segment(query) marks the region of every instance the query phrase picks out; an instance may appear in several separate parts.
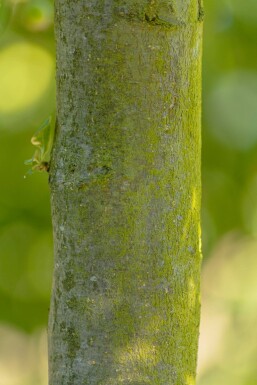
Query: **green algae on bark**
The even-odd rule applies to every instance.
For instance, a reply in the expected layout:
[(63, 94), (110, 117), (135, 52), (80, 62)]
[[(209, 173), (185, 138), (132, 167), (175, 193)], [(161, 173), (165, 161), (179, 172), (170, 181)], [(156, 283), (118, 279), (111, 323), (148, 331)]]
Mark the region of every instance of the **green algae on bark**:
[(195, 380), (200, 305), (199, 297), (200, 264), (199, 237), (200, 175), (201, 43), (202, 27), (198, 0), (154, 1), (131, 0), (109, 1), (55, 0), (55, 15), (57, 58), (57, 125), (50, 172), (50, 181), (55, 249), (55, 268), (49, 324), (49, 385), (145, 385), (193, 385)]

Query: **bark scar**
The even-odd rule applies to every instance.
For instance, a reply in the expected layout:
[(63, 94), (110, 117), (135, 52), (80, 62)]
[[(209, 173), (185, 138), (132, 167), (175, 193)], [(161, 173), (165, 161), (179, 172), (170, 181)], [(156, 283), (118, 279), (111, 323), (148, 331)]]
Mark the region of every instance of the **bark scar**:
[(185, 24), (178, 19), (176, 17), (170, 16), (166, 19), (164, 19), (158, 16), (158, 14), (154, 15), (150, 15), (147, 13), (145, 13), (145, 21), (150, 24), (153, 25), (158, 25), (166, 27), (171, 28), (182, 26)]
[(149, 23), (154, 25), (158, 25), (170, 28), (178, 27), (179, 26), (183, 26), (184, 24), (177, 16), (173, 5), (171, 2), (168, 4), (161, 2), (160, 2), (156, 4), (155, 1), (151, 0), (149, 3), (145, 12), (145, 21)]
[(161, 26), (166, 28), (173, 29), (181, 26), (185, 26), (185, 24), (176, 14), (176, 12), (172, 3), (166, 4), (162, 2), (156, 4), (153, 0), (151, 0), (148, 5), (143, 7), (140, 11), (133, 9), (122, 7), (116, 8), (116, 13), (120, 16), (125, 18), (131, 21), (140, 21), (145, 22), (153, 26)]

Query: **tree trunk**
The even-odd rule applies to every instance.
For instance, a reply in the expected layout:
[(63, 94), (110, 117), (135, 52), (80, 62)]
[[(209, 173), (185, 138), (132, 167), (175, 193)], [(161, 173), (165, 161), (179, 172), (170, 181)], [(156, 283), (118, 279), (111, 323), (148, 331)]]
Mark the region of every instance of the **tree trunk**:
[(49, 325), (49, 385), (194, 385), (198, 342), (200, 259), (199, 243), (200, 169), (200, 83), (202, 19), (202, 9), (198, 0), (105, 0), (56, 0), (57, 88), (57, 126), (50, 170), (50, 181), (55, 250), (54, 280)]

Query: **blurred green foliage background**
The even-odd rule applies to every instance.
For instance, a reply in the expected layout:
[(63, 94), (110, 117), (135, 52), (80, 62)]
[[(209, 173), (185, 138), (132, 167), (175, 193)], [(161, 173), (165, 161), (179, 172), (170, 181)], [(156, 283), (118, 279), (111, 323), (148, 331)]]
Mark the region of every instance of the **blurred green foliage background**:
[[(257, 385), (257, 379), (257, 136), (257, 0), (205, 0), (205, 22), (203, 72), (203, 208), (202, 215), (203, 237), (203, 254), (202, 315), (198, 371), (198, 385)], [(32, 157), (33, 149), (29, 140), (40, 124), (54, 111), (55, 95), (54, 75), (55, 63), (53, 23), (53, 0), (0, 0), (0, 172), (1, 176), (0, 213), (0, 385), (47, 385), (46, 332), (53, 260), (50, 211), (47, 175), (38, 173), (25, 178), (27, 170), (24, 161)]]

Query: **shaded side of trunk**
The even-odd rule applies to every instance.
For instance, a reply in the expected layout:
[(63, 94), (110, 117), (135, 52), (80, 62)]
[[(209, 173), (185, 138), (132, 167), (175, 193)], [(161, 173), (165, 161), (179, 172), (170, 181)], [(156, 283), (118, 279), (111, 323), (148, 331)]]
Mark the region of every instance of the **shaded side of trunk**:
[(55, 268), (49, 324), (49, 385), (193, 385), (195, 379), (199, 318), (200, 253), (199, 248), (200, 162), (200, 98), (201, 20), (202, 11), (198, 0), (155, 1), (139, 0), (108, 1), (96, 0), (56, 0), (57, 80), (57, 126), (50, 172), (50, 180), (55, 250)]

